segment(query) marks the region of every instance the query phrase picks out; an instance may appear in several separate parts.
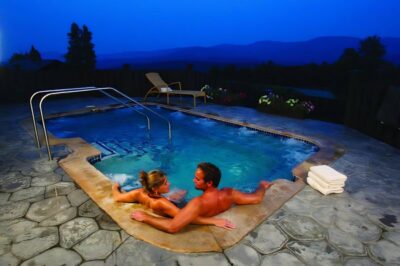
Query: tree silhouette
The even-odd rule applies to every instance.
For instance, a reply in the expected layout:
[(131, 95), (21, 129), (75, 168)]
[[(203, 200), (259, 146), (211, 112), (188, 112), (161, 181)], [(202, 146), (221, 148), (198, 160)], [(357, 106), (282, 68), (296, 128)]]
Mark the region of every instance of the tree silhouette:
[(81, 30), (76, 23), (72, 23), (70, 32), (68, 34), (69, 41), (68, 42), (69, 45), (67, 54), (65, 56), (67, 64), (72, 68), (80, 69), (85, 70), (94, 70), (96, 63), (96, 57), (94, 49), (94, 45), (92, 42), (92, 33), (88, 29), (88, 28), (85, 24)]
[(26, 59), (26, 55), (22, 53), (14, 53), (9, 60), (10, 65), (12, 63), (18, 62), (18, 61)]
[(35, 62), (41, 61), (42, 60), (41, 55), (37, 49), (36, 49), (32, 44), (31, 49), (28, 55), (28, 58)]
[(91, 33), (86, 25), (83, 25), (81, 40), (82, 44), (82, 64), (85, 69), (87, 69), (91, 70), (95, 69), (96, 63), (96, 57), (94, 49), (94, 45), (92, 42), (92, 33)]
[(68, 34), (69, 41), (68, 42), (69, 45), (67, 54), (65, 55), (66, 61), (67, 64), (72, 67), (80, 67), (81, 63), (81, 41), (80, 41), (82, 33), (81, 34), (81, 30), (79, 27), (76, 23), (72, 23), (70, 32)]
[(384, 61), (383, 58), (386, 53), (386, 49), (385, 48), (382, 44), (379, 37), (377, 36), (371, 36), (361, 41), (360, 44), (359, 52), (360, 56), (363, 66), (367, 68), (368, 69), (375, 69), (381, 65)]
[(341, 69), (346, 71), (351, 70), (353, 70), (359, 67), (360, 56), (354, 48), (346, 48), (343, 52), (343, 53), (339, 59), (336, 63), (337, 66)]
[(14, 53), (10, 59), (9, 58), (9, 63), (16, 63), (19, 61), (27, 61), (38, 62), (42, 60), (40, 52), (32, 45), (30, 51), (27, 53)]

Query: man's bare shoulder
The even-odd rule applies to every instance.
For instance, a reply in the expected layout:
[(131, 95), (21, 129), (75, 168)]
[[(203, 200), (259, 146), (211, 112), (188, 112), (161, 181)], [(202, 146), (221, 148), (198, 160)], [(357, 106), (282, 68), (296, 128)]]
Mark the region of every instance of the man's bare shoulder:
[(202, 208), (203, 205), (204, 207), (205, 199), (204, 200), (203, 195), (196, 197), (192, 199), (188, 202), (184, 208), (188, 208), (186, 207), (193, 208)]
[(192, 204), (201, 204), (203, 201), (202, 196), (198, 196), (194, 198), (189, 201), (187, 205)]
[(220, 190), (219, 191), (220, 194), (229, 195), (230, 195), (237, 190), (235, 190), (235, 189), (227, 187), (228, 188), (223, 188)]
[(198, 216), (202, 211), (204, 205), (204, 201), (201, 196), (191, 199), (188, 203), (187, 203), (185, 207), (181, 209), (182, 214), (183, 213), (188, 213), (186, 212), (193, 213), (197, 213)]

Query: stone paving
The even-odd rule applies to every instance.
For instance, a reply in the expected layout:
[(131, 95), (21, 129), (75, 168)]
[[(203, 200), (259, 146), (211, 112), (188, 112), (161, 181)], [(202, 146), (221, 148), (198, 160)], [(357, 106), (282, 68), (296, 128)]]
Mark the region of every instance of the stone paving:
[[(44, 151), (38, 154), (31, 136), (16, 122), (30, 116), (26, 105), (12, 105), (0, 107), (0, 221), (0, 265), (303, 265), (400, 265), (400, 187), (400, 151), (344, 126), (313, 120), (298, 120), (264, 114), (244, 107), (227, 107), (208, 104), (197, 107), (199, 111), (214, 113), (233, 119), (244, 121), (315, 137), (325, 137), (341, 143), (346, 147), (346, 154), (331, 165), (349, 177), (344, 194), (324, 196), (307, 186), (236, 245), (221, 253), (185, 254), (164, 250), (129, 236), (89, 199), (87, 195), (58, 167), (56, 160), (49, 162)], [(61, 156), (67, 152), (63, 147), (55, 152)], [(62, 104), (55, 104), (48, 109)]]

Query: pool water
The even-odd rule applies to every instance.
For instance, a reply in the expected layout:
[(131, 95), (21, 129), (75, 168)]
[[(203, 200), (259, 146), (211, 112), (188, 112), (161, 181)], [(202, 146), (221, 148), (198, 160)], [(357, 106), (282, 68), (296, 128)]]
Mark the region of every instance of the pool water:
[[(58, 137), (81, 137), (101, 150), (103, 159), (93, 165), (112, 180), (121, 184), (123, 190), (127, 191), (139, 187), (138, 174), (141, 170), (148, 171), (155, 169), (160, 169), (167, 173), (172, 188), (184, 189), (188, 191), (188, 200), (202, 193), (195, 190), (192, 182), (197, 164), (204, 161), (213, 163), (221, 169), (222, 177), (219, 187), (232, 187), (247, 192), (255, 191), (260, 180), (272, 181), (279, 178), (293, 180), (291, 169), (317, 151), (316, 146), (291, 138), (270, 135), (245, 127), (241, 127), (219, 122), (209, 119), (190, 115), (175, 111), (171, 111), (158, 107), (150, 107), (169, 120), (172, 126), (172, 141), (168, 142), (168, 129), (166, 121), (151, 116), (151, 130), (147, 131), (147, 122), (144, 117), (127, 108), (78, 116), (65, 117), (48, 120), (47, 125), (50, 132)], [(134, 107), (143, 111), (140, 107)]]

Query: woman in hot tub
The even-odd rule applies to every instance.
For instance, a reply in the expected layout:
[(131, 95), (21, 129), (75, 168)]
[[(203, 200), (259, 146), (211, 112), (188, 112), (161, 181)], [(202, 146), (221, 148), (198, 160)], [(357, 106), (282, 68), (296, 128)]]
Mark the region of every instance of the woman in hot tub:
[[(153, 210), (156, 214), (166, 215), (174, 218), (180, 210), (180, 209), (170, 201), (178, 202), (186, 196), (186, 191), (181, 190), (176, 193), (169, 196), (169, 200), (161, 195), (170, 192), (170, 184), (165, 173), (159, 170), (153, 170), (148, 173), (141, 171), (139, 175), (140, 181), (143, 187), (127, 192), (121, 192), (119, 183), (113, 183), (112, 191), (114, 200), (118, 202), (138, 202)], [(235, 228), (235, 225), (227, 219), (212, 217), (199, 217), (192, 223), (204, 225), (213, 225), (227, 229)]]

